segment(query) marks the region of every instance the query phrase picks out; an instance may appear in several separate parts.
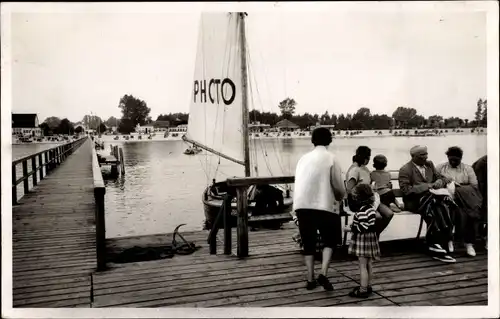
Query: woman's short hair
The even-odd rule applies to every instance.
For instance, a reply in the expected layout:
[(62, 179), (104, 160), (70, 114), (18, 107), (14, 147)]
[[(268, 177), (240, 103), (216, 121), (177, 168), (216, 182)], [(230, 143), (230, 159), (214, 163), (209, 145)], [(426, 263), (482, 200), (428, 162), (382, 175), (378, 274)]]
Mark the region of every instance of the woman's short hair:
[(354, 157), (353, 156), (353, 161), (357, 163), (359, 166), (364, 165), (365, 161), (370, 158), (371, 154), (371, 150), (369, 147), (365, 146), (360, 146), (356, 149), (356, 153)]
[(332, 141), (332, 135), (329, 129), (322, 127), (320, 127), (313, 130), (311, 140), (314, 146), (318, 146), (319, 145), (324, 146), (328, 146)]
[(373, 158), (373, 167), (378, 170), (384, 170), (387, 165), (387, 158), (383, 155), (379, 155), (381, 154), (377, 155)]
[(455, 146), (448, 148), (448, 149), (446, 153), (447, 156), (450, 156), (462, 158), (463, 156), (463, 151), (460, 147), (456, 146)]

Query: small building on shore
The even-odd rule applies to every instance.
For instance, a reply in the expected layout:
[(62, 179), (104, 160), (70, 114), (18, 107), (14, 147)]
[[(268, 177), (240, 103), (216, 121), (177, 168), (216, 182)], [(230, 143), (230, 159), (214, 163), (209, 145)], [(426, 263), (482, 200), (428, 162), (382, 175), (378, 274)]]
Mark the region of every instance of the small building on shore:
[(27, 136), (34, 137), (39, 137), (43, 136), (43, 132), (39, 126), (39, 122), (38, 117), (36, 113), (29, 113), (25, 114), (17, 113), (12, 113), (12, 135), (15, 135), (29, 137)]
[(259, 122), (253, 122), (248, 125), (249, 131), (251, 133), (256, 133), (269, 131), (270, 127), (270, 125), (268, 124), (262, 124)]
[(135, 132), (142, 134), (148, 134), (154, 132), (154, 128), (153, 124), (149, 124), (143, 125), (137, 124), (135, 130)]
[(324, 127), (322, 128), (327, 128), (328, 130), (333, 131), (335, 130), (336, 125), (323, 125), (319, 123), (315, 124), (317, 125), (311, 126), (310, 125), (309, 130), (312, 131), (317, 128)]
[(188, 125), (186, 124), (181, 124), (174, 127), (170, 127), (168, 130), (168, 132), (187, 132), (187, 129)]
[(163, 132), (168, 131), (168, 130), (170, 126), (170, 122), (168, 121), (156, 121), (152, 123), (154, 128), (154, 131), (157, 132)]
[(296, 124), (286, 119), (284, 119), (275, 124), (275, 128), (277, 128), (279, 132), (292, 132), (300, 130), (300, 127)]

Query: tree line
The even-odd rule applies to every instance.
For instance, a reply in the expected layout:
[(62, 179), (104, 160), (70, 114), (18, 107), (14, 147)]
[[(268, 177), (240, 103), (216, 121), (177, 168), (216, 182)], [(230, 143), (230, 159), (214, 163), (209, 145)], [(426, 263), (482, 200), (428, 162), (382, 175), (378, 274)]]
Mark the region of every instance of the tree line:
[[(449, 128), (487, 127), (487, 99), (478, 99), (476, 106), (476, 112), (472, 121), (455, 117), (444, 118), (438, 114), (427, 117), (418, 114), (416, 109), (402, 106), (397, 107), (391, 116), (384, 114), (372, 114), (370, 109), (366, 107), (361, 107), (354, 113), (330, 114), (327, 110), (323, 115), (307, 113), (296, 115), (295, 110), (297, 103), (293, 98), (288, 97), (279, 103), (280, 114), (255, 110), (249, 111), (249, 121), (273, 126), (284, 118), (296, 124), (303, 130), (318, 124), (323, 125), (334, 125), (336, 130), (358, 130), (407, 129), (426, 128), (430, 129)], [(149, 124), (153, 121), (149, 115), (151, 110), (145, 101), (132, 95), (126, 94), (119, 101), (118, 106), (122, 113), (121, 119), (111, 117), (104, 121), (97, 115), (85, 115), (81, 122), (89, 128), (103, 132), (112, 127), (117, 127), (118, 132), (128, 134), (134, 131), (137, 124), (142, 125)], [(66, 118), (62, 120), (56, 117), (49, 117), (39, 126), (44, 130), (44, 135), (55, 134), (70, 134), (79, 133), (78, 128)], [(155, 121), (168, 121), (171, 126), (175, 126), (188, 123), (189, 113), (169, 113), (159, 115)]]
[[(306, 129), (317, 124), (326, 125), (334, 125), (335, 129), (342, 130), (397, 129), (404, 129), (425, 128), (434, 129), (438, 128), (479, 127), (487, 127), (487, 100), (478, 99), (477, 108), (475, 115), (475, 119), (471, 121), (457, 117), (444, 118), (439, 115), (434, 115), (427, 117), (418, 114), (416, 109), (402, 106), (397, 107), (391, 116), (384, 114), (372, 114), (370, 109), (366, 107), (362, 107), (352, 114), (351, 113), (331, 114), (326, 110), (322, 115), (307, 113), (295, 115), (295, 109), (296, 103), (293, 98), (287, 98), (279, 103), (280, 114), (272, 112), (263, 112), (256, 110), (249, 111), (249, 118), (251, 122), (259, 122), (262, 124), (274, 125), (281, 120), (286, 119), (296, 124), (302, 129)], [(188, 113), (171, 113), (164, 115), (159, 115), (157, 120), (166, 120), (172, 123), (187, 123), (188, 117)]]

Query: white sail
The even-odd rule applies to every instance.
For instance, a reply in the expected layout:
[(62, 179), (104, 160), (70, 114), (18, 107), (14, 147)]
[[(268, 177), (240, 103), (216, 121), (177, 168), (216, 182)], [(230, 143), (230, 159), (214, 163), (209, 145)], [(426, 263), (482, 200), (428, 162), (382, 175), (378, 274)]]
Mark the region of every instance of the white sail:
[(201, 18), (194, 79), (192, 85), (192, 95), (190, 105), (188, 127), (186, 135), (188, 139), (238, 161), (244, 161), (243, 139), (242, 132), (242, 121), (241, 63), (238, 26), (239, 21), (237, 13), (203, 13)]

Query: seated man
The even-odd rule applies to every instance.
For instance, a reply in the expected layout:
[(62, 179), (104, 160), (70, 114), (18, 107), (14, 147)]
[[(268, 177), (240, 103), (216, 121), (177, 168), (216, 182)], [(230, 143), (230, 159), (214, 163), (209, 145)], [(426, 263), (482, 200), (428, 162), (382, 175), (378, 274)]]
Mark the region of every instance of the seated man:
[(423, 146), (414, 146), (410, 151), (412, 159), (406, 164), (402, 166), (399, 172), (399, 185), (403, 195), (403, 200), (406, 210), (421, 214), (423, 214), (428, 227), (426, 237), (426, 241), (430, 251), (434, 253), (433, 258), (445, 262), (455, 262), (455, 259), (450, 256), (446, 250), (442, 248), (444, 244), (451, 240), (451, 226), (445, 228), (441, 227), (436, 227), (436, 219), (425, 211), (420, 211), (422, 205), (421, 200), (430, 194), (429, 190), (434, 189), (445, 188), (449, 180), (437, 173), (433, 163), (427, 160), (428, 156), (427, 147)]

